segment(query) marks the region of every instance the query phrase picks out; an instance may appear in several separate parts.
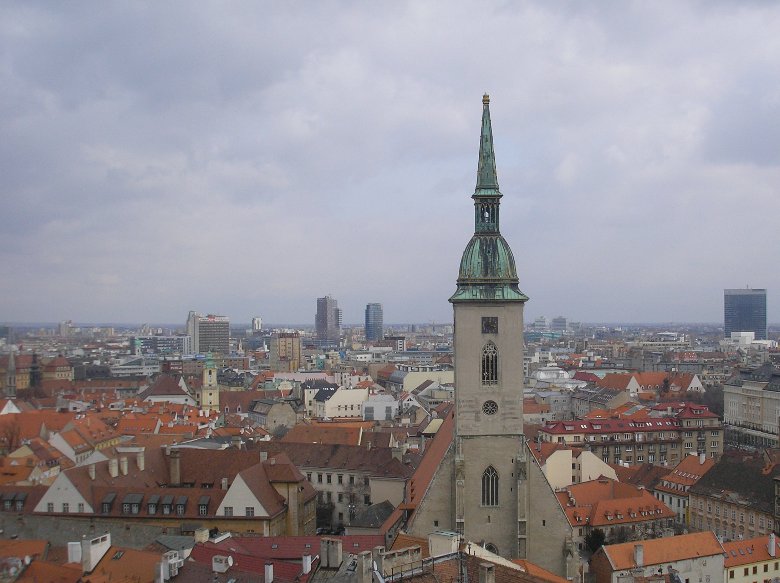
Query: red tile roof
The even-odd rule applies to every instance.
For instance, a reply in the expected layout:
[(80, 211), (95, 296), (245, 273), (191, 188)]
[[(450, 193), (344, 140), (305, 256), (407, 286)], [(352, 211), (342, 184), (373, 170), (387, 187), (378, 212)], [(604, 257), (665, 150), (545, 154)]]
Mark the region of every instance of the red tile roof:
[[(724, 565), (727, 568), (764, 561), (777, 560), (780, 555), (780, 540), (777, 536), (768, 535), (748, 539), (722, 543), (725, 552)], [(774, 554), (769, 554), (770, 542), (774, 542)]]
[(702, 532), (663, 538), (645, 540), (640, 543), (634, 542), (603, 546), (598, 552), (605, 552), (614, 571), (628, 570), (635, 567), (634, 554), (634, 547), (638, 544), (642, 544), (644, 553), (644, 566), (673, 563), (673, 562), (692, 558), (712, 556), (724, 553), (724, 549), (712, 531)]

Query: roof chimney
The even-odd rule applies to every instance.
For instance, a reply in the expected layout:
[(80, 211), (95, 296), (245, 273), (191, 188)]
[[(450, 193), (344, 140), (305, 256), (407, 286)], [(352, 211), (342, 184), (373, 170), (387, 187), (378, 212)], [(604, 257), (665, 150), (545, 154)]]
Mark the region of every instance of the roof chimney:
[(265, 562), (264, 579), (264, 583), (273, 583), (273, 562)]
[(704, 464), (706, 460), (706, 453), (703, 452), (699, 454), (699, 462), (700, 464)]
[(643, 567), (644, 559), (644, 550), (642, 544), (636, 544), (634, 547), (634, 557), (635, 563), (637, 567)]
[(143, 449), (137, 453), (136, 460), (139, 471), (144, 471), (145, 467), (145, 452)]
[(119, 462), (120, 472), (123, 476), (128, 474), (128, 460), (126, 456), (122, 456), (119, 460)]
[(266, 451), (260, 451), (260, 461), (266, 461), (268, 458), (268, 452)]
[(177, 448), (171, 450), (170, 461), (170, 485), (177, 486), (181, 484), (181, 469), (180, 450)]
[(118, 461), (115, 457), (108, 460), (108, 469), (110, 477), (115, 478), (117, 477), (119, 472), (118, 469)]
[(776, 536), (774, 532), (769, 534), (768, 547), (768, 552), (771, 557), (777, 557), (777, 547)]
[(310, 573), (312, 564), (312, 559), (311, 555), (307, 553), (302, 556), (302, 571), (304, 575)]
[(479, 583), (495, 583), (495, 567), (494, 563), (484, 562), (479, 564)]
[(357, 583), (372, 583), (373, 577), (373, 559), (370, 551), (364, 551), (359, 553), (357, 559), (358, 564), (357, 567)]
[(96, 476), (96, 471), (95, 464), (93, 463), (88, 466), (88, 473), (91, 480), (95, 480)]

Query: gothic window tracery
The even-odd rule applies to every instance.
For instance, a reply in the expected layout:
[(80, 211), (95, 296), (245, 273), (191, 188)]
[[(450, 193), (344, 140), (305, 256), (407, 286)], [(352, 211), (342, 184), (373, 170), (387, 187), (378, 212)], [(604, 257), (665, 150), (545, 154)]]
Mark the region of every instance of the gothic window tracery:
[(498, 473), (491, 465), (483, 472), (482, 479), (482, 506), (498, 506)]
[(481, 381), (482, 385), (494, 385), (498, 383), (498, 351), (496, 346), (492, 341), (485, 344), (482, 351), (481, 364)]

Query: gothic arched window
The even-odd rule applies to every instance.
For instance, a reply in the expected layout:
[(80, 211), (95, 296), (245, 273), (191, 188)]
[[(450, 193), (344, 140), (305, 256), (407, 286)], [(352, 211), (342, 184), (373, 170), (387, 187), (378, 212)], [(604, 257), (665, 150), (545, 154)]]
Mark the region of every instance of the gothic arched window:
[(481, 361), (481, 381), (482, 385), (494, 385), (498, 383), (498, 351), (496, 346), (493, 342), (489, 342), (483, 347)]
[(483, 472), (482, 479), (482, 506), (498, 506), (498, 474), (492, 466), (490, 466)]

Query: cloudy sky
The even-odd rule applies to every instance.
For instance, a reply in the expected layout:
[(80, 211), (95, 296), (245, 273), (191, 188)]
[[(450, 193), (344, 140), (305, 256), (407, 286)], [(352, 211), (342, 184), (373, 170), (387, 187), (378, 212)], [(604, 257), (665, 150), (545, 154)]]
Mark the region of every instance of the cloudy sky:
[(348, 322), (360, 322), (366, 302), (383, 302), (386, 322), (449, 321), (460, 255), (473, 230), (472, 206), (483, 92), (489, 92), (502, 201), (502, 231), (516, 254), (521, 289), (530, 297), (525, 317), (565, 315), (586, 322), (715, 322), (722, 319), (723, 287), (768, 287), (769, 321), (780, 321), (780, 4), (773, 2), (485, 2), (410, 2), (2, 2), (0, 15), (0, 321), (184, 322), (188, 310), (227, 315), (237, 323), (259, 314), (268, 322), (313, 323), (316, 296), (336, 296)]

